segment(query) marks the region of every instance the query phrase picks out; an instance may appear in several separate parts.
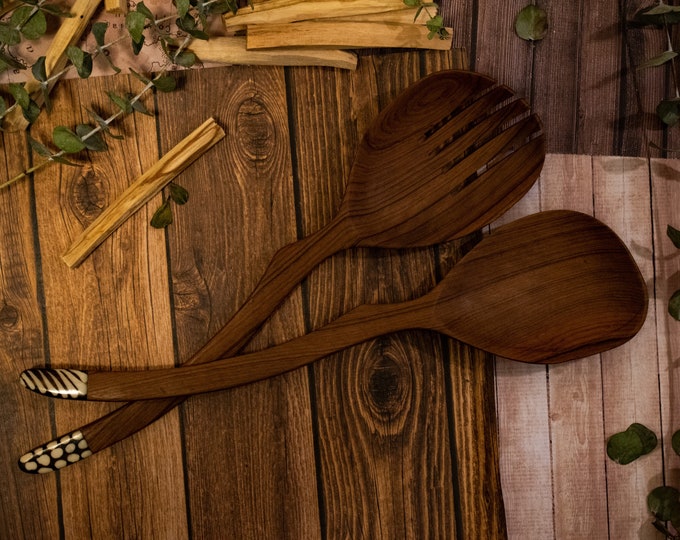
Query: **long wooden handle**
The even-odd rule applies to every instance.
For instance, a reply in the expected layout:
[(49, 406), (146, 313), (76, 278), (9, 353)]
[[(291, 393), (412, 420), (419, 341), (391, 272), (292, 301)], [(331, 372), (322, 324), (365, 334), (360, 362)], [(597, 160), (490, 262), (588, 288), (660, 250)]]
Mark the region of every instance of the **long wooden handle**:
[(22, 377), (28, 387), (37, 392), (55, 397), (85, 399), (97, 401), (124, 401), (134, 399), (147, 400), (188, 395), (225, 389), (253, 382), (293, 370), (341, 350), (384, 334), (411, 328), (429, 328), (432, 324), (434, 295), (426, 295), (417, 299), (401, 303), (360, 306), (322, 328), (281, 345), (250, 354), (216, 360), (209, 363), (172, 368), (141, 371), (117, 371), (87, 372), (65, 369), (32, 369), (23, 373)]
[[(233, 355), (245, 345), (256, 331), (293, 289), (316, 265), (329, 256), (356, 243), (351, 227), (341, 211), (336, 219), (319, 231), (281, 249), (275, 254), (257, 286), (245, 303), (226, 325), (201, 349), (184, 364), (194, 365)], [(50, 472), (102, 450), (132, 435), (161, 417), (182, 402), (183, 398), (164, 399), (132, 402), (81, 428), (35, 448), (19, 458), (19, 466), (24, 472), (35, 473)], [(49, 457), (55, 449), (69, 455), (72, 461), (64, 459), (53, 460)]]

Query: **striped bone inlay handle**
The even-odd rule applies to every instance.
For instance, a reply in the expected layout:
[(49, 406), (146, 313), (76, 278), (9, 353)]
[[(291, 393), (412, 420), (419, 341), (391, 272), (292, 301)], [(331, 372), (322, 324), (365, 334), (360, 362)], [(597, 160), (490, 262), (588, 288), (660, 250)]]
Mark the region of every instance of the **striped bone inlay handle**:
[(20, 380), (25, 387), (37, 393), (54, 397), (66, 399), (87, 399), (87, 383), (88, 377), (86, 372), (80, 370), (61, 368), (55, 369), (37, 368), (33, 368), (21, 372)]
[(25, 472), (35, 474), (39, 474), (53, 472), (83, 459), (93, 454), (81, 431), (76, 431), (46, 444), (33, 449), (19, 458), (18, 464), (20, 469)]

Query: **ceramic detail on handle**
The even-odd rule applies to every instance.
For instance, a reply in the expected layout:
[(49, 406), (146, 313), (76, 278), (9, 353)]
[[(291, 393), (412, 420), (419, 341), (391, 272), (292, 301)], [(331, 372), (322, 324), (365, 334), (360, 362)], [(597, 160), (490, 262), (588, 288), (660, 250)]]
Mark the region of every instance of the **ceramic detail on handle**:
[(65, 399), (87, 399), (87, 383), (88, 377), (86, 372), (74, 369), (64, 369), (32, 368), (22, 372), (20, 379), (23, 385), (27, 388), (37, 393), (54, 397)]
[(93, 454), (81, 431), (76, 431), (36, 448), (28, 452), (19, 458), (18, 464), (20, 469), (25, 472), (35, 474), (39, 474), (53, 472), (69, 465), (77, 462)]

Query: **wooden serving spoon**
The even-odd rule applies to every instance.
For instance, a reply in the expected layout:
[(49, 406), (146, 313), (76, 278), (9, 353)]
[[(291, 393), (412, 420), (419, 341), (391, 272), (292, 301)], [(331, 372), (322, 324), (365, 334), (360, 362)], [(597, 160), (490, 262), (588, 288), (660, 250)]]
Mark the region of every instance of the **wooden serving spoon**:
[(109, 401), (152, 399), (213, 391), (248, 383), (295, 369), (345, 348), (387, 333), (413, 328), (435, 330), (473, 346), (514, 360), (537, 363), (563, 362), (601, 352), (624, 343), (637, 333), (645, 319), (648, 302), (646, 287), (638, 268), (624, 245), (612, 230), (591, 216), (570, 211), (553, 211), (531, 215), (502, 227), (471, 250), (434, 289), (420, 298), (402, 303), (360, 306), (326, 326), (299, 338), (266, 350), (200, 365), (134, 372), (86, 372), (77, 370), (35, 369), (25, 371), (21, 377), (23, 384), (36, 392), (56, 397)]
[[(335, 218), (319, 231), (277, 251), (252, 294), (227, 324), (185, 364), (192, 365), (235, 354), (247, 343), (261, 325), (304, 277), (325, 258), (346, 248), (361, 246), (406, 248), (432, 245), (463, 236), (487, 225), (517, 202), (537, 180), (543, 164), (545, 151), (538, 118), (528, 114), (528, 105), (505, 86), (500, 86), (491, 78), (471, 72), (452, 70), (433, 73), (410, 86), (380, 113), (365, 135), (357, 151), (344, 198)], [(60, 446), (68, 445), (74, 436), (85, 449), (86, 455), (99, 451), (131, 435), (157, 419), (180, 403), (181, 398), (130, 404), (84, 427), (58, 439)], [(53, 446), (54, 441), (30, 451), (20, 459)]]

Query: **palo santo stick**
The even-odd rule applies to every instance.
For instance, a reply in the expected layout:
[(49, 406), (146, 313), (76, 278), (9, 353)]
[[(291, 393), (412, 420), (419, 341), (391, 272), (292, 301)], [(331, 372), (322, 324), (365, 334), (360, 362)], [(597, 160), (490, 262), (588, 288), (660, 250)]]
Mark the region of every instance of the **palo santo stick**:
[[(425, 10), (421, 10), (409, 8), (391, 11), (352, 16), (340, 16), (323, 20), (329, 22), (379, 22), (409, 24), (424, 24), (429, 20), (430, 16)], [(430, 14), (435, 14), (434, 10), (430, 10)]]
[[(360, 15), (342, 16), (323, 19), (312, 19), (330, 22), (382, 22), (408, 24), (425, 24), (431, 16), (424, 10), (409, 8), (398, 10)], [(245, 31), (248, 26), (230, 26), (228, 30), (232, 33)], [(430, 14), (435, 13), (431, 9)]]
[(202, 61), (236, 65), (267, 65), (290, 66), (322, 66), (353, 70), (357, 68), (357, 55), (346, 51), (309, 48), (290, 48), (270, 50), (252, 51), (246, 50), (246, 37), (214, 37), (208, 40), (194, 40), (189, 47)]
[(285, 2), (280, 7), (263, 9), (268, 3), (255, 5), (253, 10), (248, 7), (240, 9), (236, 15), (226, 14), (224, 19), (227, 30), (245, 25), (258, 24), (274, 24), (316, 19), (334, 18), (341, 14), (345, 16), (361, 15), (399, 10), (404, 9), (403, 0), (306, 0), (306, 1), (291, 3)]
[[(72, 17), (62, 19), (61, 23), (45, 54), (45, 69), (48, 77), (52, 74), (63, 70), (67, 62), (66, 51), (68, 47), (78, 42), (89, 23), (101, 0), (76, 0), (70, 10)], [(20, 108), (16, 107), (3, 118), (3, 129), (10, 131), (16, 131), (27, 128), (28, 124)], [(42, 94), (40, 90), (40, 83), (34, 79), (26, 81), (25, 89), (38, 104), (42, 105)]]
[[(247, 46), (249, 50), (279, 47), (303, 47), (308, 46), (347, 49), (378, 47), (413, 48), (443, 50), (449, 50), (452, 46), (452, 39), (427, 38), (429, 31), (424, 25), (383, 23), (371, 22), (365, 23), (318, 21), (307, 21), (287, 24), (247, 26)], [(447, 28), (448, 33), (452, 34), (452, 28)]]
[(105, 11), (109, 13), (116, 14), (123, 14), (127, 13), (127, 0), (105, 0)]
[(84, 230), (62, 257), (65, 263), (72, 268), (78, 265), (120, 225), (154, 196), (174, 178), (205, 152), (225, 136), (223, 129), (211, 117), (181, 141), (136, 180)]

